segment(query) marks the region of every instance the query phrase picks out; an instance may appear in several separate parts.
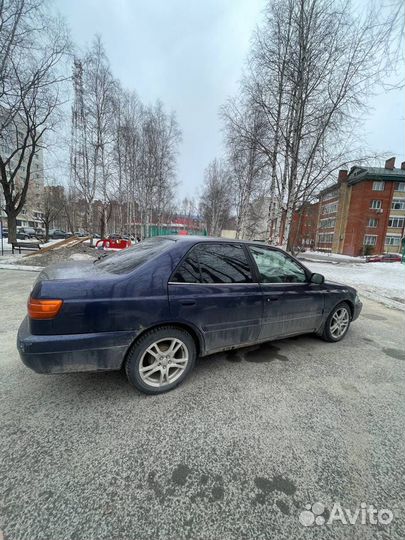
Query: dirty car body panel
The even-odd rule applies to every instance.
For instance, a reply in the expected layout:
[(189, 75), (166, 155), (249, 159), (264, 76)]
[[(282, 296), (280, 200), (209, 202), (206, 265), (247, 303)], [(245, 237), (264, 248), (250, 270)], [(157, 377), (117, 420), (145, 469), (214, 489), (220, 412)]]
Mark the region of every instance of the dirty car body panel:
[[(30, 296), (35, 300), (62, 299), (62, 307), (56, 317), (43, 320), (26, 317), (20, 327), (17, 338), (17, 346), (23, 362), (37, 373), (53, 373), (120, 369), (132, 344), (146, 331), (164, 325), (174, 325), (187, 330), (195, 340), (198, 354), (202, 356), (215, 352), (296, 334), (320, 331), (329, 313), (339, 302), (346, 301), (351, 308), (352, 320), (359, 316), (361, 305), (353, 288), (331, 283), (313, 284), (310, 280), (311, 272), (292, 258), (302, 268), (304, 283), (262, 283), (259, 270), (251, 251), (256, 244), (241, 241), (195, 237), (157, 237), (122, 252), (108, 256), (95, 262), (74, 262), (48, 267), (39, 274)], [(284, 254), (279, 248), (267, 248)]]

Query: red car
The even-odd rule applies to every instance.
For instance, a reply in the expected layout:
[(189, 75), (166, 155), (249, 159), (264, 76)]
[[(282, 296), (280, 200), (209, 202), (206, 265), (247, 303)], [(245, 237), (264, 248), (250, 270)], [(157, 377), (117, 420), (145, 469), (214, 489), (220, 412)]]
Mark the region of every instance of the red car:
[(118, 238), (109, 238), (103, 239), (97, 241), (96, 245), (96, 249), (102, 249), (107, 251), (110, 250), (120, 250), (125, 249), (131, 246), (131, 241), (129, 240)]
[(366, 262), (401, 262), (402, 258), (400, 254), (390, 253), (385, 253), (385, 254), (370, 256), (366, 258)]

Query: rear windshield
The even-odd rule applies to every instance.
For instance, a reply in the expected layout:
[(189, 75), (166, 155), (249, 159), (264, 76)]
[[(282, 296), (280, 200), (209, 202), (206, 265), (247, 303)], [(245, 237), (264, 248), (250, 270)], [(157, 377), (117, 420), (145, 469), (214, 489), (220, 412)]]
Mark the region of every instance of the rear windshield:
[(98, 269), (115, 274), (123, 274), (128, 273), (166, 249), (169, 245), (173, 245), (174, 240), (156, 237), (144, 241), (130, 248), (104, 256), (94, 262)]

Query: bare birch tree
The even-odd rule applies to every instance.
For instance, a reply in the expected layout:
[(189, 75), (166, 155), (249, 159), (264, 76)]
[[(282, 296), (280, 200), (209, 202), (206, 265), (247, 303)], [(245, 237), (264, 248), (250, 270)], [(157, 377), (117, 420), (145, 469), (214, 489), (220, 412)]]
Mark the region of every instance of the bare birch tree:
[(207, 225), (208, 235), (219, 236), (226, 222), (229, 218), (232, 205), (232, 190), (231, 175), (225, 163), (215, 158), (208, 166), (205, 172), (203, 191), (200, 202), (200, 211)]
[(48, 243), (49, 237), (49, 231), (51, 226), (64, 210), (66, 204), (66, 200), (64, 194), (63, 186), (54, 186), (50, 185), (45, 187), (43, 200), (42, 203), (42, 213), (40, 218), (39, 218), (45, 230), (45, 236), (44, 241)]
[[(385, 32), (372, 13), (362, 19), (353, 15), (348, 4), (339, 0), (277, 0), (268, 3), (264, 22), (255, 34), (246, 72), (241, 88), (241, 102), (249, 105), (233, 110), (232, 127), (249, 147), (254, 148), (265, 157), (270, 186), (269, 194), (268, 237), (271, 242), (286, 244), (293, 215), (298, 203), (308, 197), (327, 180), (326, 172), (334, 171), (354, 157), (353, 144), (357, 147), (355, 126), (364, 112), (367, 98), (381, 71), (382, 38)], [(255, 124), (249, 123), (248, 119), (253, 110), (259, 121)]]
[(72, 113), (72, 156), (71, 160), (73, 180), (86, 204), (86, 227), (89, 227), (90, 215), (90, 207), (94, 199), (98, 200), (100, 231), (101, 236), (105, 236), (111, 203), (116, 184), (114, 145), (117, 132), (115, 122), (116, 101), (119, 99), (118, 84), (112, 75), (107, 57), (100, 38), (96, 36), (90, 48), (82, 60), (76, 60), (74, 77), (75, 89), (75, 103)]
[(16, 241), (16, 219), (25, 204), (31, 177), (31, 173), (34, 157), (45, 145), (45, 132), (52, 129), (56, 120), (56, 115), (63, 100), (62, 84), (67, 79), (63, 68), (65, 58), (70, 49), (70, 42), (67, 30), (62, 21), (50, 14), (45, 3), (40, 0), (5, 0), (0, 3), (0, 180), (4, 195), (10, 241)]
[(225, 135), (228, 163), (232, 178), (233, 206), (236, 212), (236, 238), (250, 238), (250, 234), (254, 211), (253, 207), (257, 202), (258, 198), (268, 195), (269, 184), (266, 180), (270, 162), (268, 158), (263, 152), (260, 146), (260, 141), (263, 137), (263, 124), (261, 112), (250, 104), (236, 103), (236, 100), (229, 100), (226, 106), (222, 108), (221, 114), (225, 124)]

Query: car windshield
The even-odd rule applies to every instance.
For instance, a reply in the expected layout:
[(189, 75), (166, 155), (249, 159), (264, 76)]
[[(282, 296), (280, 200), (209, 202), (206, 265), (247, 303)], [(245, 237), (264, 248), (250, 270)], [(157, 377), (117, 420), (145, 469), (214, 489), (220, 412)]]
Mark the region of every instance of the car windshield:
[(116, 274), (123, 274), (128, 273), (166, 249), (169, 245), (173, 245), (174, 240), (165, 238), (161, 238), (155, 237), (142, 242), (120, 252), (109, 255), (105, 255), (93, 263), (101, 270)]

